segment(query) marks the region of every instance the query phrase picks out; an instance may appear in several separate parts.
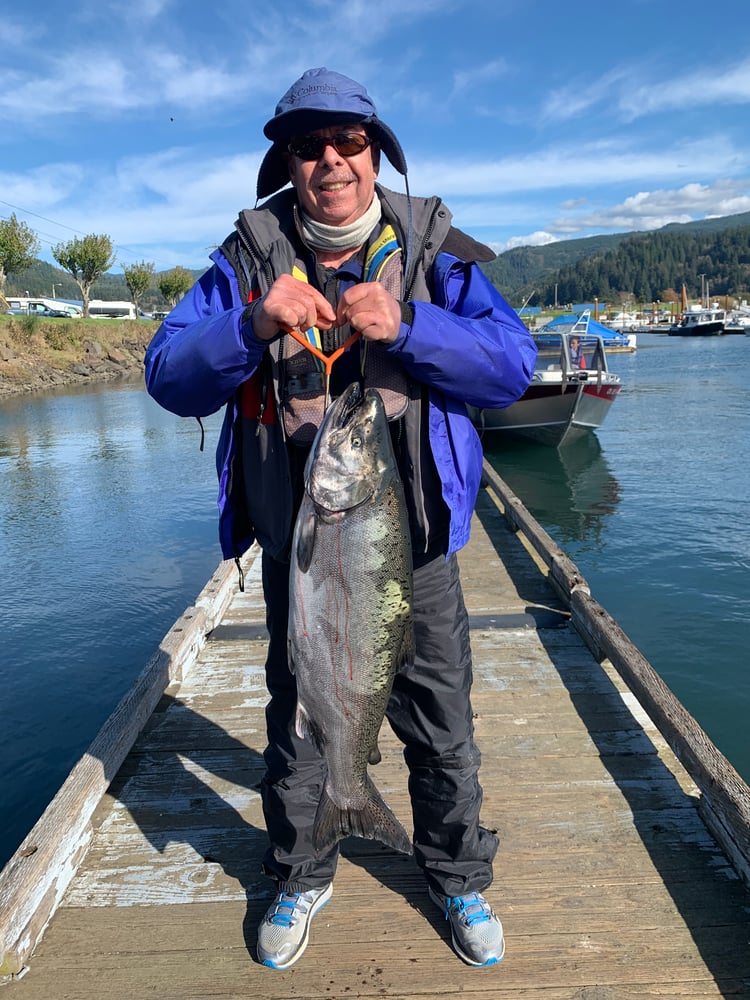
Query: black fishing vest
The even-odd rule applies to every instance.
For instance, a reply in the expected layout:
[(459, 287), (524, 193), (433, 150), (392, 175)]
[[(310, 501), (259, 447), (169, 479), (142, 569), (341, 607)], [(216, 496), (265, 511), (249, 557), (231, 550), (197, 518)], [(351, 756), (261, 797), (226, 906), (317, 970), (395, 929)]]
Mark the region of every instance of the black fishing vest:
[[(231, 471), (230, 502), (243, 508), (262, 547), (275, 558), (288, 559), (292, 530), (303, 487), (302, 473), (309, 446), (323, 414), (325, 387), (315, 356), (286, 334), (271, 342), (257, 371), (239, 390), (237, 405), (235, 467)], [(442, 487), (429, 445), (427, 388), (411, 379), (381, 344), (359, 340), (350, 350), (356, 349), (363, 384), (378, 388), (384, 398), (391, 425), (394, 447), (406, 494), (414, 553), (441, 550), (447, 543), (450, 513), (442, 498)], [(439, 199), (407, 198), (376, 185), (383, 209), (381, 232), (372, 240), (363, 260), (363, 279), (381, 280), (397, 299), (431, 301), (431, 263), (451, 230), (450, 213)], [(303, 263), (307, 255), (296, 224), (296, 192), (287, 188), (256, 209), (243, 211), (221, 249), (236, 273), (242, 301), (250, 302), (266, 292), (281, 273), (292, 273), (302, 280), (313, 278)], [(480, 247), (469, 238), (460, 234), (468, 246)], [(405, 224), (411, 212), (412, 230)], [(380, 261), (376, 254), (385, 248)]]

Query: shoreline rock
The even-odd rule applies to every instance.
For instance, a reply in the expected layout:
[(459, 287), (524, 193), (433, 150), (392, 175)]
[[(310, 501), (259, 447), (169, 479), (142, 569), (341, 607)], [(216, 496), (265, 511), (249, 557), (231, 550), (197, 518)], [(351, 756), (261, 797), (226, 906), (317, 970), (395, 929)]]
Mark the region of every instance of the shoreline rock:
[(144, 374), (144, 350), (154, 330), (148, 329), (129, 331), (130, 335), (109, 344), (105, 338), (85, 337), (74, 350), (52, 351), (47, 344), (32, 341), (26, 344), (13, 336), (1, 336), (5, 332), (0, 326), (0, 398), (66, 386), (133, 378)]

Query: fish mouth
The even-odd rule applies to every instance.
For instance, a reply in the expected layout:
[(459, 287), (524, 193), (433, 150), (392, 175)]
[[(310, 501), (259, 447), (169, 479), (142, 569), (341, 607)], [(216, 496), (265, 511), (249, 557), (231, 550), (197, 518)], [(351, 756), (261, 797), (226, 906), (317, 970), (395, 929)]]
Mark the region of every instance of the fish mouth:
[(337, 421), (337, 426), (343, 429), (350, 423), (359, 409), (364, 399), (363, 391), (358, 381), (350, 384), (338, 399), (338, 403), (340, 410)]

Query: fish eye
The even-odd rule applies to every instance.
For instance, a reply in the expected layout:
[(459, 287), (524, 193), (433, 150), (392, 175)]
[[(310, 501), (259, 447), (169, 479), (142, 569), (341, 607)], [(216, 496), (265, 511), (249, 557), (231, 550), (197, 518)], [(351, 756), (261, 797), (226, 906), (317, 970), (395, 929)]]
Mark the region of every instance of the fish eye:
[(362, 436), (357, 434), (352, 436), (350, 440), (351, 446), (356, 449), (361, 449), (363, 446), (363, 440)]

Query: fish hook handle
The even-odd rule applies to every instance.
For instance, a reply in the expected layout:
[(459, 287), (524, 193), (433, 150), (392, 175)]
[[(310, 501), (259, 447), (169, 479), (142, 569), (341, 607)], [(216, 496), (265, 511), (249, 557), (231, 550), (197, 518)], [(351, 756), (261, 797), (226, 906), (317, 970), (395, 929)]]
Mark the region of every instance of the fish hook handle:
[(308, 341), (304, 334), (298, 328), (284, 327), (284, 331), (314, 355), (324, 366), (325, 389), (324, 400), (324, 413), (328, 409), (330, 398), (330, 378), (333, 365), (340, 356), (363, 335), (359, 332), (353, 332), (339, 348), (330, 355), (326, 355)]

